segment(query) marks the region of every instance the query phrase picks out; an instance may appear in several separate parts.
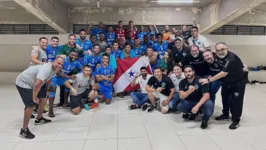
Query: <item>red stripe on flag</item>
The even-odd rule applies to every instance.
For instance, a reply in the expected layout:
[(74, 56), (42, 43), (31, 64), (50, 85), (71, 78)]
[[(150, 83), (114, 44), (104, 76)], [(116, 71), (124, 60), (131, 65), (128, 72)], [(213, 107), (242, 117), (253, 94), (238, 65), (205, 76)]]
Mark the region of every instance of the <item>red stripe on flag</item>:
[(132, 66), (139, 58), (132, 58), (128, 59), (122, 59), (124, 60), (120, 59), (117, 59), (117, 68), (115, 74), (115, 76), (113, 82), (114, 83), (118, 80), (120, 76)]

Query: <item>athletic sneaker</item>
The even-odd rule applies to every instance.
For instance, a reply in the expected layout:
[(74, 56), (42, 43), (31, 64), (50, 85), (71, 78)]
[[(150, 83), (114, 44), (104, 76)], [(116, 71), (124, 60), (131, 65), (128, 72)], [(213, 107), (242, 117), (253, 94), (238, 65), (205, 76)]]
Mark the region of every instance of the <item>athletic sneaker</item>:
[(208, 122), (204, 120), (203, 120), (201, 124), (201, 128), (204, 129), (206, 129), (208, 126)]
[(32, 113), (31, 115), (31, 119), (35, 118), (35, 117)]
[(150, 106), (149, 107), (147, 111), (149, 112), (152, 112), (153, 111), (155, 107), (152, 105)]
[(35, 138), (35, 135), (30, 132), (28, 128), (24, 129), (21, 129), (20, 133), (20, 137), (27, 139), (31, 139)]
[(95, 102), (90, 106), (90, 109), (94, 109), (94, 108), (98, 107), (99, 104)]
[(138, 108), (137, 104), (133, 104), (129, 105), (129, 110), (137, 109)]
[(229, 127), (229, 129), (233, 130), (238, 128), (240, 126), (239, 121), (233, 121), (233, 122)]
[(183, 113), (182, 118), (184, 119), (188, 119), (189, 118), (189, 114), (187, 113)]
[(190, 120), (195, 120), (196, 118), (196, 114), (190, 114), (189, 118), (187, 119)]
[(141, 108), (144, 112), (148, 107), (148, 104), (146, 103), (142, 105)]
[(36, 117), (35, 124), (43, 124), (50, 123), (52, 121), (48, 119), (41, 117), (43, 118), (37, 119)]
[(215, 117), (215, 120), (221, 121), (224, 120), (229, 120), (230, 119), (229, 116), (227, 116), (223, 114), (217, 117)]

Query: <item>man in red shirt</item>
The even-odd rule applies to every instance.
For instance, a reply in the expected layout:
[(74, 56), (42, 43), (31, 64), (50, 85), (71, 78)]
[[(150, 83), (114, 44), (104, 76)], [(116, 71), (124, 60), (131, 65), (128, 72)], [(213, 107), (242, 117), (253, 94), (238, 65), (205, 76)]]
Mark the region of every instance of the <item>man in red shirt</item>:
[(126, 38), (125, 37), (125, 33), (126, 35), (125, 29), (123, 27), (123, 22), (121, 21), (118, 22), (118, 27), (115, 31), (116, 35), (117, 40), (118, 39), (122, 37)]
[(134, 25), (133, 26), (133, 21), (129, 21), (129, 28), (126, 33), (129, 34), (130, 34), (132, 40), (134, 40), (136, 37), (136, 33), (137, 33), (135, 28), (133, 27)]

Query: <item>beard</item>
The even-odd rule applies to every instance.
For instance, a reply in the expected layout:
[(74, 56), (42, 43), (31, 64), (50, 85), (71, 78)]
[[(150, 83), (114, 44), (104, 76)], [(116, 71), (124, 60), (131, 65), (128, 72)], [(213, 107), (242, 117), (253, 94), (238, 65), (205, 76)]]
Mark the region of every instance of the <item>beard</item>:
[(195, 76), (193, 75), (187, 75), (186, 77), (187, 79), (191, 79)]
[(86, 40), (86, 36), (80, 36), (80, 39), (84, 40), (85, 38)]
[(147, 74), (141, 74), (142, 77), (145, 78), (147, 77)]

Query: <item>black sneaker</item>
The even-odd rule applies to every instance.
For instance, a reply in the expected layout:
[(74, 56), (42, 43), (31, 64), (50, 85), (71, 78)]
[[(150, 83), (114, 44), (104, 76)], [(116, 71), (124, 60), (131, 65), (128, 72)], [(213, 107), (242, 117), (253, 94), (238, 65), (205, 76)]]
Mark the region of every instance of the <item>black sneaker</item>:
[(153, 111), (155, 107), (151, 105), (147, 111), (150, 112), (152, 112)]
[(31, 139), (35, 138), (35, 135), (30, 132), (28, 128), (24, 129), (21, 129), (20, 133), (20, 137), (27, 139)]
[(204, 129), (206, 129), (208, 126), (208, 122), (203, 120), (201, 124), (201, 128)]
[(133, 104), (129, 105), (129, 110), (137, 109), (138, 108), (136, 104)]
[(31, 119), (34, 119), (35, 117), (32, 113), (31, 115)]
[(43, 118), (37, 119), (36, 117), (35, 124), (43, 124), (50, 123), (52, 121), (48, 119), (46, 119), (42, 117)]
[(215, 120), (220, 121), (225, 120), (229, 120), (230, 119), (229, 116), (223, 115), (223, 114), (217, 117), (215, 117)]
[(189, 118), (187, 119), (190, 120), (195, 120), (196, 118), (196, 114), (190, 114)]
[(144, 112), (148, 107), (148, 104), (146, 102), (145, 104), (141, 106), (141, 108)]
[(190, 116), (186, 113), (183, 113), (182, 118), (184, 119), (188, 119), (189, 117)]
[(234, 130), (238, 128), (240, 126), (239, 121), (233, 121), (233, 122), (229, 127), (229, 129)]

